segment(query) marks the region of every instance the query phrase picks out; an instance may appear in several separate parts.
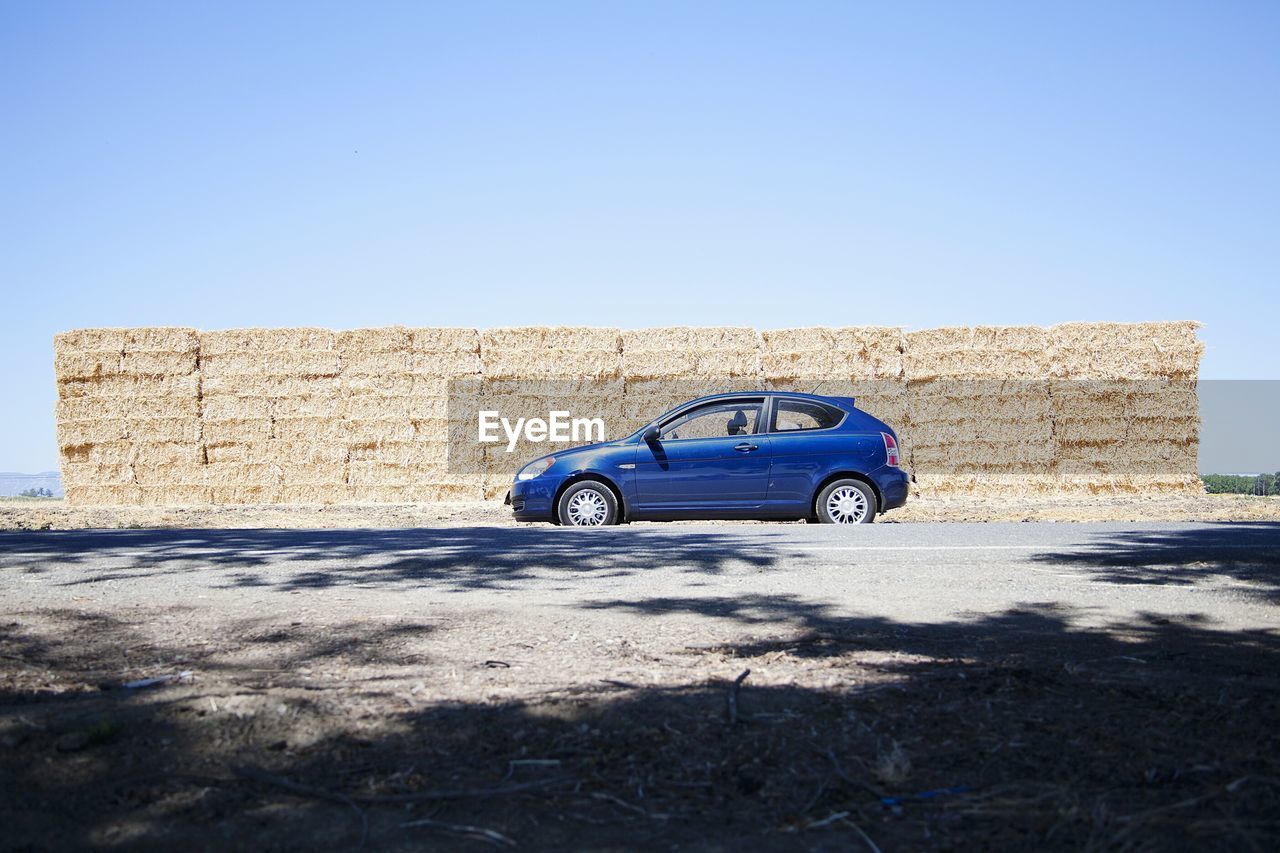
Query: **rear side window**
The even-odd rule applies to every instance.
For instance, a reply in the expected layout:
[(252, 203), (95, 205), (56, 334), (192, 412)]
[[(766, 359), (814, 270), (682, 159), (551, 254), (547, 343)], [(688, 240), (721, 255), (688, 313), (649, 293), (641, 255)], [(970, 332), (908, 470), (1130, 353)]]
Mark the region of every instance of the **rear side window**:
[(774, 413), (773, 432), (783, 432), (825, 429), (833, 427), (840, 423), (845, 413), (834, 407), (811, 401), (791, 399), (780, 399), (776, 402)]

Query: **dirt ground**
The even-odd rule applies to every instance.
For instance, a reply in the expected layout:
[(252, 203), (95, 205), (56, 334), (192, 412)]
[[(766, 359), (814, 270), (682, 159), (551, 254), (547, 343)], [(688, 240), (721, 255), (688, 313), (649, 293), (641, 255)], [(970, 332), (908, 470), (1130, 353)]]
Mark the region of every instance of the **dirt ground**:
[[(0, 529), (171, 528), (397, 528), (475, 525), (515, 525), (509, 510), (499, 501), (428, 504), (386, 504), (307, 506), (149, 507), (72, 507), (60, 499), (0, 499)], [(1280, 497), (1258, 497), (1238, 495), (1203, 495), (1195, 496), (1129, 496), (1030, 498), (911, 498), (906, 506), (883, 515), (881, 521), (887, 523), (950, 521), (1253, 521), (1280, 520)]]
[[(1241, 636), (1157, 618), (1122, 635), (1079, 629), (1048, 605), (929, 627), (821, 617), (747, 630), (712, 620), (637, 624), (580, 617), (550, 625), (513, 617), (319, 620), (304, 612), (220, 618), (199, 607), (136, 607), (108, 613), (86, 605), (6, 615), (0, 634), (0, 846), (15, 850), (134, 847), (200, 849), (486, 849), (1017, 849), (1273, 849), (1280, 836), (1280, 643), (1274, 633)], [(189, 671), (190, 679), (148, 688), (124, 688), (131, 679)]]

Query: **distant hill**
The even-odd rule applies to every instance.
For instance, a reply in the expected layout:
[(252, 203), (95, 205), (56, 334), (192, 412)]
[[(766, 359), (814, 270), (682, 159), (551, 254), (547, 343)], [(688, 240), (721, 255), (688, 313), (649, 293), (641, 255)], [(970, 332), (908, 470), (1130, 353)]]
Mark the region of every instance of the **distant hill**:
[(0, 496), (15, 497), (25, 490), (45, 488), (50, 490), (55, 497), (63, 497), (64, 493), (59, 472), (53, 471), (34, 474), (29, 474), (13, 472), (0, 472)]

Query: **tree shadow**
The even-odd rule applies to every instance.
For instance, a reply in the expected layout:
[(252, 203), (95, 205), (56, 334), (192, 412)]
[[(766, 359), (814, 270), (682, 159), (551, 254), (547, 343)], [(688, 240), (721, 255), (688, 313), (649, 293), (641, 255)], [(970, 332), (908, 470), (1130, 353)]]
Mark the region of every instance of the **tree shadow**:
[(0, 530), (0, 567), (35, 574), (48, 572), (48, 564), (87, 566), (88, 570), (65, 585), (90, 586), (112, 581), (188, 574), (200, 567), (200, 582), (227, 587), (259, 587), (287, 591), (347, 586), (369, 587), (434, 586), (451, 590), (516, 589), (555, 571), (568, 571), (579, 577), (619, 577), (650, 570), (658, 566), (677, 566), (686, 571), (713, 575), (735, 569), (766, 569), (797, 553), (785, 548), (782, 533), (772, 533), (746, 550), (734, 535), (680, 528), (578, 530), (551, 528), (458, 527), (409, 530), (183, 530), (167, 529), (28, 532)]
[(1192, 527), (1185, 526), (1111, 532), (1097, 536), (1084, 547), (1038, 553), (1032, 559), (1043, 563), (1076, 565), (1089, 568), (1096, 580), (1116, 584), (1196, 585), (1211, 581), (1229, 581), (1237, 584), (1239, 593), (1273, 603), (1280, 602), (1280, 522), (1230, 522)]
[[(214, 655), (200, 662), (208, 681), (150, 691), (101, 690), (82, 684), (92, 662), (109, 662), (137, 642), (131, 622), (57, 613), (43, 634), (10, 627), (1, 637), (0, 819), (7, 846), (354, 847), (366, 833), (369, 846), (502, 847), (508, 838), (527, 848), (844, 849), (865, 846), (868, 835), (883, 848), (1273, 848), (1280, 835), (1280, 637), (1273, 631), (1221, 632), (1197, 617), (1143, 617), (1100, 625), (1087, 614), (1050, 602), (925, 624), (843, 612), (790, 595), (598, 602), (592, 608), (712, 622), (723, 641), (677, 648), (647, 647), (667, 676), (653, 687), (613, 679), (505, 699), (456, 701), (437, 690), (425, 704), (403, 699), (404, 680), (310, 691), (298, 680), (245, 682), (245, 664)], [(227, 629), (252, 652), (290, 644), (286, 670), (298, 671), (346, 653), (324, 630), (288, 639), (253, 620)], [(152, 639), (141, 654), (169, 666), (187, 652)], [(355, 636), (346, 641), (371, 644), (373, 658), (403, 630)], [(86, 730), (92, 743), (63, 751), (59, 739)], [(415, 659), (421, 679), (437, 661)], [(750, 667), (753, 673), (734, 688), (733, 676)]]

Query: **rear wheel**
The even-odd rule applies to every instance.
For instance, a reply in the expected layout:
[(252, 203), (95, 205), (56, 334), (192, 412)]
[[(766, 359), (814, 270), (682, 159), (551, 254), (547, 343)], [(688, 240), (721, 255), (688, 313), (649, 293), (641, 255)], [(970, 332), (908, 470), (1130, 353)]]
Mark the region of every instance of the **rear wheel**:
[(600, 482), (592, 480), (586, 480), (574, 484), (567, 488), (561, 496), (557, 505), (557, 515), (562, 525), (593, 527), (617, 524), (619, 517), (617, 499), (609, 487)]
[(877, 501), (874, 493), (870, 487), (861, 481), (852, 479), (841, 479), (828, 484), (820, 493), (815, 503), (816, 516), (821, 523), (846, 524), (872, 523), (877, 511)]

